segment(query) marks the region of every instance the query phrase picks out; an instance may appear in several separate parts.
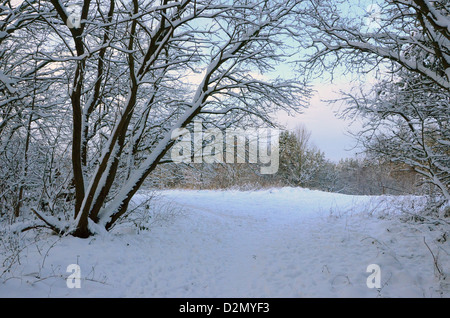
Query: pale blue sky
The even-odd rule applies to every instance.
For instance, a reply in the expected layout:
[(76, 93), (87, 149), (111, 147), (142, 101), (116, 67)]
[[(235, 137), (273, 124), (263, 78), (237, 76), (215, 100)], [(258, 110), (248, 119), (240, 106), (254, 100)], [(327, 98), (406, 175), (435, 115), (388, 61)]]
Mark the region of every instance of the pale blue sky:
[(334, 84), (318, 84), (314, 87), (317, 91), (314, 95), (311, 100), (310, 106), (301, 113), (294, 116), (289, 116), (282, 112), (277, 115), (278, 122), (288, 129), (293, 129), (300, 124), (305, 126), (311, 133), (311, 137), (310, 141), (322, 151), (325, 153), (326, 158), (337, 162), (343, 158), (353, 157), (359, 150), (354, 148), (356, 144), (355, 138), (350, 135), (349, 131), (357, 132), (361, 126), (360, 123), (342, 119), (336, 114), (346, 106), (340, 103), (330, 104), (323, 100), (339, 98), (339, 89), (349, 91), (351, 84), (343, 82)]
[[(358, 84), (365, 83), (371, 84), (374, 78), (369, 75), (349, 74), (344, 76), (338, 71), (334, 76), (333, 84), (330, 80), (329, 74), (324, 74), (323, 78), (315, 79), (313, 88), (317, 91), (311, 100), (310, 106), (300, 114), (290, 117), (283, 113), (277, 114), (278, 122), (283, 125), (288, 129), (293, 129), (300, 124), (304, 125), (311, 133), (311, 142), (326, 154), (327, 158), (336, 162), (344, 158), (353, 157), (362, 150), (355, 148), (357, 144), (355, 137), (351, 136), (350, 131), (354, 133), (360, 131), (362, 126), (361, 119), (357, 119), (356, 122), (340, 119), (337, 113), (345, 107), (342, 103), (330, 104), (323, 100), (329, 100), (340, 98), (339, 90), (350, 92), (351, 88), (357, 86), (355, 78), (364, 79)], [(343, 14), (361, 21), (362, 25), (371, 28), (377, 27), (377, 12), (379, 8), (380, 0), (359, 0), (353, 2), (352, 9), (341, 4), (340, 8)], [(282, 71), (278, 70), (278, 73), (288, 74), (292, 70), (282, 65)]]

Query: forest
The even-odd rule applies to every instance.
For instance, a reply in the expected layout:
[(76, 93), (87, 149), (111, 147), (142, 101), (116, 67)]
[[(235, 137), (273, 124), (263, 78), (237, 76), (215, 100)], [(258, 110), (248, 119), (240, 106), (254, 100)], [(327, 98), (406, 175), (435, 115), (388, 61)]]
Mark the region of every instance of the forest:
[[(217, 191), (260, 191), (283, 188), (307, 189), (336, 195), (422, 198), (426, 202), (413, 212), (444, 228), (444, 242), (448, 234), (450, 207), (450, 5), (447, 0), (387, 0), (383, 1), (317, 0), (81, 0), (0, 0), (0, 223), (2, 233), (19, 236), (44, 231), (60, 237), (91, 239), (111, 230), (129, 218), (142, 191), (212, 190)], [(326, 83), (351, 74), (353, 86), (328, 103), (342, 105), (339, 116), (348, 120), (359, 120), (364, 124), (354, 138), (362, 151), (356, 156), (333, 161), (312, 141), (312, 132), (300, 121), (295, 129), (284, 128), (276, 116), (280, 111), (295, 115), (315, 106), (311, 101), (317, 82)], [(258, 136), (255, 142), (245, 135), (240, 149), (238, 132), (260, 132), (273, 131), (269, 138)], [(194, 131), (199, 122), (201, 129), (212, 134), (196, 143)], [(237, 139), (224, 140), (226, 130), (236, 132)], [(231, 150), (234, 162), (223, 160)], [(267, 145), (273, 147), (267, 152), (262, 148)]]

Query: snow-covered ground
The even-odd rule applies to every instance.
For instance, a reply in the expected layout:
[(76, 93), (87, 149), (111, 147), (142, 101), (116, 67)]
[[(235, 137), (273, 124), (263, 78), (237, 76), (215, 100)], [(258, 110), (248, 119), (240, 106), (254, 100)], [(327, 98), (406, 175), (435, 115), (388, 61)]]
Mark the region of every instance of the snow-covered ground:
[[(0, 253), (0, 297), (251, 297), (449, 297), (450, 285), (444, 280), (438, 280), (439, 272), (450, 274), (450, 245), (447, 228), (429, 221), (417, 223), (399, 221), (394, 202), (404, 202), (413, 198), (396, 198), (341, 195), (296, 188), (283, 188), (257, 191), (211, 191), (175, 190), (158, 192), (147, 213), (137, 212), (132, 216), (141, 229), (133, 226), (131, 221), (120, 224), (112, 232), (87, 239), (60, 237), (43, 232), (35, 240), (36, 232), (26, 231), (19, 240), (15, 235), (2, 235)], [(66, 269), (71, 264), (79, 264), (81, 272), (81, 288), (68, 288), (66, 282), (71, 272)], [(367, 281), (375, 283), (373, 272), (367, 272), (367, 267), (373, 263), (380, 267), (381, 288), (368, 288)], [(143, 200), (146, 195), (140, 194), (135, 200)], [(437, 259), (438, 271), (433, 259)]]

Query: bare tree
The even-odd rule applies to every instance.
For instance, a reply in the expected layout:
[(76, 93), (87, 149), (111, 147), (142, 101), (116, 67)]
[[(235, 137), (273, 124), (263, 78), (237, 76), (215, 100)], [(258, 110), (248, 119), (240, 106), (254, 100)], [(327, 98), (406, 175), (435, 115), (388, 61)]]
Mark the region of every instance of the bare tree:
[[(0, 29), (0, 156), (2, 164), (0, 175), (2, 182), (0, 186), (0, 200), (7, 210), (13, 211), (15, 218), (21, 214), (22, 202), (32, 196), (39, 197), (39, 189), (42, 185), (44, 177), (35, 175), (31, 168), (45, 174), (45, 162), (38, 157), (36, 150), (48, 154), (54, 151), (49, 148), (53, 141), (52, 132), (49, 127), (58, 130), (61, 126), (64, 110), (56, 107), (61, 101), (59, 92), (65, 83), (57, 74), (62, 71), (58, 65), (51, 65), (50, 61), (39, 59), (40, 56), (54, 52), (53, 46), (47, 43), (50, 32), (46, 21), (53, 18), (55, 14), (47, 10), (45, 4), (40, 5), (39, 1), (26, 1), (21, 3), (10, 1), (2, 1)], [(46, 120), (51, 116), (52, 121)], [(34, 146), (38, 144), (40, 149)], [(41, 10), (37, 9), (41, 5)]]
[(305, 126), (299, 125), (292, 131), (284, 131), (280, 137), (280, 171), (279, 176), (288, 182), (286, 183), (293, 186), (305, 186), (312, 176), (310, 162), (311, 147), (310, 142), (311, 132), (307, 130)]
[(449, 107), (450, 97), (450, 37), (449, 28), (450, 22), (448, 1), (409, 0), (389, 0), (379, 5), (374, 22), (370, 24), (364, 23), (364, 18), (351, 17), (340, 13), (354, 4), (349, 1), (338, 4), (328, 0), (310, 1), (310, 17), (302, 20), (307, 27), (311, 39), (301, 44), (312, 51), (307, 64), (315, 70), (336, 69), (342, 65), (349, 69), (353, 69), (363, 73), (375, 74), (379, 83), (370, 89), (362, 88), (360, 93), (347, 93), (344, 98), (349, 106), (345, 115), (352, 117), (361, 115), (367, 119), (367, 124), (360, 136), (364, 144), (370, 149), (397, 162), (407, 164), (424, 176), (425, 180), (438, 188), (445, 202), (449, 202), (450, 167), (449, 152), (450, 139), (449, 130), (450, 111)]
[[(119, 218), (124, 215), (133, 196), (160, 163), (170, 160), (166, 154), (176, 141), (171, 135), (175, 129), (189, 127), (195, 118), (203, 119), (204, 124), (224, 128), (237, 125), (273, 125), (271, 115), (275, 109), (297, 110), (306, 104), (309, 92), (306, 87), (293, 79), (273, 79), (263, 74), (270, 72), (291, 53), (285, 39), (292, 35), (301, 0), (275, 1), (214, 1), (210, 0), (156, 1), (95, 2), (87, 0), (78, 9), (66, 1), (51, 0), (30, 2), (27, 11), (15, 10), (28, 22), (28, 11), (36, 13), (37, 19), (31, 21), (23, 31), (30, 35), (35, 24), (44, 29), (48, 40), (40, 51), (31, 43), (26, 47), (35, 66), (30, 70), (44, 69), (66, 89), (56, 85), (51, 91), (60, 107), (71, 112), (62, 122), (70, 122), (71, 127), (64, 126), (63, 134), (70, 128), (69, 140), (60, 137), (60, 151), (70, 145), (72, 178), (63, 187), (72, 187), (74, 194), (73, 214), (68, 222), (61, 222), (37, 207), (32, 210), (46, 225), (58, 232), (68, 233), (80, 237), (88, 237), (99, 227), (109, 230)], [(48, 119), (48, 131), (57, 131), (58, 124), (52, 119)], [(11, 64), (6, 63), (4, 68), (12, 73)], [(5, 80), (4, 84), (14, 88), (14, 83)], [(35, 107), (46, 105), (46, 101), (39, 101)], [(195, 87), (191, 77), (197, 77)], [(12, 105), (9, 99), (5, 104)]]

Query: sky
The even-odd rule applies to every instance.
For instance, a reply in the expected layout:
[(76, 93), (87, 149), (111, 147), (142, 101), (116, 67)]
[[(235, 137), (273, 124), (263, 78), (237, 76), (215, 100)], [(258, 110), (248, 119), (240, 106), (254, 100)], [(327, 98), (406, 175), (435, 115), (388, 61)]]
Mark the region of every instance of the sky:
[[(374, 82), (374, 78), (368, 74), (364, 75), (352, 74), (347, 77), (335, 74), (333, 84), (326, 79), (315, 81), (313, 88), (316, 92), (310, 101), (310, 106), (301, 113), (295, 116), (289, 116), (283, 113), (277, 115), (280, 124), (284, 125), (288, 129), (294, 129), (299, 125), (305, 126), (311, 133), (311, 142), (325, 153), (327, 159), (337, 162), (341, 159), (352, 157), (361, 152), (361, 148), (357, 149), (357, 141), (349, 132), (356, 133), (362, 129), (361, 120), (354, 122), (339, 118), (338, 113), (346, 107), (342, 103), (332, 104), (326, 102), (326, 100), (338, 99), (340, 90), (348, 92), (355, 85), (351, 78), (364, 76), (365, 83), (370, 86)], [(369, 30), (378, 27), (379, 15), (380, 6), (376, 4), (381, 2), (377, 0), (361, 0), (355, 2), (355, 6), (350, 8), (343, 5), (339, 8), (348, 15), (354, 16), (359, 18), (365, 16), (362, 21)], [(288, 70), (284, 68), (283, 73)]]
[(348, 83), (342, 82), (337, 84), (323, 83), (318, 83), (313, 87), (316, 92), (310, 101), (310, 106), (301, 113), (294, 116), (290, 116), (285, 113), (281, 112), (277, 115), (278, 122), (289, 130), (293, 130), (299, 125), (305, 126), (307, 130), (311, 132), (310, 142), (324, 152), (327, 159), (337, 162), (341, 159), (345, 158), (354, 157), (359, 150), (355, 149), (356, 143), (356, 139), (348, 132), (357, 132), (360, 127), (359, 123), (339, 118), (339, 111), (346, 107), (340, 103), (330, 104), (325, 101), (339, 97), (339, 89), (348, 90), (350, 87)]

